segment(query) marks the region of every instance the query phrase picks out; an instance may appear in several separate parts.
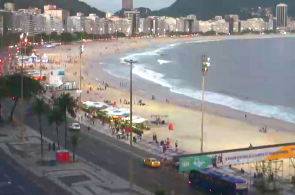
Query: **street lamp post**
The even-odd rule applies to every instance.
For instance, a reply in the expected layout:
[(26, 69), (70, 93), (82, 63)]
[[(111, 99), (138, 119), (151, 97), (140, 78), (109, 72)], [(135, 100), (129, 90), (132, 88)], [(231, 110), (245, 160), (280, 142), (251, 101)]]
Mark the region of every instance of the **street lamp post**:
[(84, 50), (84, 45), (81, 45), (80, 48), (80, 63), (79, 61), (80, 67), (80, 92), (79, 90), (80, 96), (80, 103), (82, 101), (81, 96), (82, 98), (82, 87), (81, 89), (82, 85), (81, 86), (82, 82), (82, 78), (81, 71), (82, 55)]
[(202, 114), (201, 129), (201, 153), (203, 153), (203, 145), (204, 137), (203, 126), (204, 122), (203, 124), (204, 114), (204, 105), (205, 101), (204, 99), (205, 93), (204, 95), (205, 91), (205, 77), (207, 73), (208, 69), (210, 65), (209, 60), (210, 62), (210, 58), (205, 55), (203, 55), (202, 58), (202, 107), (201, 105), (202, 110)]
[(21, 46), (20, 50), (22, 58), (21, 71), (21, 101), (23, 98), (23, 53), (22, 49), (23, 49), (22, 43), (23, 35), (24, 37), (23, 32), (20, 36), (20, 48)]
[(23, 50), (22, 52), (23, 47), (22, 42), (24, 36), (23, 32), (20, 36), (20, 38), (21, 46), (20, 44), (21, 50), (20, 48), (22, 58), (21, 71), (21, 103), (20, 101), (21, 105), (20, 104), (21, 108), (21, 127), (20, 132), (21, 136), (21, 140), (23, 140), (24, 124), (23, 126), (24, 118), (24, 98), (23, 100), (24, 96), (23, 93), (24, 89), (22, 88), (24, 88), (23, 71)]
[(133, 64), (137, 63), (137, 61), (129, 60), (125, 59), (124, 61), (130, 64), (130, 162), (129, 166), (130, 178), (130, 195), (134, 194), (133, 193), (133, 145), (132, 128), (132, 96), (133, 92), (132, 87), (132, 74)]

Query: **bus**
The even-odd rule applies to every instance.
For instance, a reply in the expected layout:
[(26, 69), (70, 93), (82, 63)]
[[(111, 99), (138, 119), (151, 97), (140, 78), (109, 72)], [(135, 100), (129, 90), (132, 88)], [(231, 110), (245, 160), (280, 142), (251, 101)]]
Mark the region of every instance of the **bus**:
[(216, 169), (212, 169), (194, 170), (189, 172), (189, 184), (191, 187), (199, 189), (209, 194), (228, 195), (247, 195), (248, 193), (248, 182), (245, 181), (239, 178), (232, 175), (228, 175), (226, 174), (221, 170)]

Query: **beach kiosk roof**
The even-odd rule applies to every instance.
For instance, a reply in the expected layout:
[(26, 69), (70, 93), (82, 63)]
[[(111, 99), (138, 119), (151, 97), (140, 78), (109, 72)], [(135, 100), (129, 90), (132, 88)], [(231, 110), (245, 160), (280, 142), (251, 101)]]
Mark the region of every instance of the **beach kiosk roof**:
[(138, 118), (133, 121), (131, 122), (134, 124), (139, 124), (149, 121), (147, 119), (143, 118)]

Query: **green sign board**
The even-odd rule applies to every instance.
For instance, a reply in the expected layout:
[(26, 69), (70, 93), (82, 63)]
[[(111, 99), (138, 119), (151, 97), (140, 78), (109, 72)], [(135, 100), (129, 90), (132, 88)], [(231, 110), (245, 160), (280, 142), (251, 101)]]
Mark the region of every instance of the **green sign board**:
[(212, 158), (209, 157), (205, 155), (204, 156), (186, 157), (180, 158), (179, 163), (179, 170), (180, 172), (192, 170), (198, 170), (207, 168), (212, 165)]

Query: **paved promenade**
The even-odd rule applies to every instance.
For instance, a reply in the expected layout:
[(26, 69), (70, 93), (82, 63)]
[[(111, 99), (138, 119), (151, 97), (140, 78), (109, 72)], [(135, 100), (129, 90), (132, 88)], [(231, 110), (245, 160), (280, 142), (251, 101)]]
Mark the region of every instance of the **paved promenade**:
[[(37, 163), (41, 156), (40, 151), (40, 136), (37, 132), (26, 126), (26, 130), (24, 133), (24, 141), (20, 141), (19, 132), (15, 127), (8, 125), (0, 127), (0, 131), (2, 136), (0, 136), (0, 148), (13, 158), (25, 168), (29, 170), (39, 177), (46, 177), (72, 194), (77, 195), (107, 195), (105, 194), (122, 195), (129, 194), (129, 182), (89, 162), (78, 156), (76, 158), (78, 162), (64, 163), (59, 163), (55, 166), (42, 166), (37, 164)], [(52, 143), (52, 141), (44, 137), (44, 159), (48, 160), (55, 159), (55, 151), (48, 151), (48, 143)], [(134, 195), (140, 195), (151, 194), (151, 193), (137, 186), (134, 186)]]

